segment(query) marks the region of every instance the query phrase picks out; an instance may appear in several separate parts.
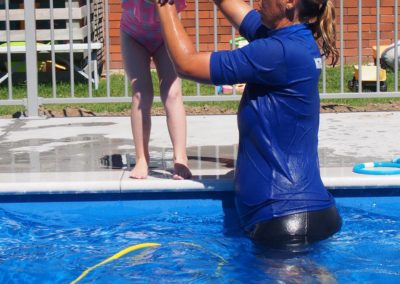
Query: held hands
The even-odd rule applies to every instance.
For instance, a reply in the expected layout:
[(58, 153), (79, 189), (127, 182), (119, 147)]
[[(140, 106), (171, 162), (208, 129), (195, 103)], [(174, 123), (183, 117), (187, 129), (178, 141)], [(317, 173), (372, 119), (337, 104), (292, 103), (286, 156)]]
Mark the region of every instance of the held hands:
[(154, 1), (162, 6), (168, 3), (169, 4), (171, 5), (174, 4), (174, 0), (156, 0)]

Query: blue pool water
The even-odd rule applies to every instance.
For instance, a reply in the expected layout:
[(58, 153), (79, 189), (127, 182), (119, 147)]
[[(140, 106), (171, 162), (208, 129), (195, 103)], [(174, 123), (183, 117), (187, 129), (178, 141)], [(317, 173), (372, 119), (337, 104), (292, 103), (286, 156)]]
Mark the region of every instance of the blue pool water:
[(255, 247), (241, 232), (235, 219), (225, 214), (220, 200), (164, 200), (24, 203), (0, 203), (0, 283), (70, 283), (85, 271), (125, 248), (138, 244), (153, 242), (160, 246), (138, 249), (90, 270), (78, 283), (278, 283), (324, 283), (400, 283), (400, 197), (371, 197), (367, 198), (336, 198), (344, 222), (342, 230), (334, 236), (299, 252), (289, 252)]

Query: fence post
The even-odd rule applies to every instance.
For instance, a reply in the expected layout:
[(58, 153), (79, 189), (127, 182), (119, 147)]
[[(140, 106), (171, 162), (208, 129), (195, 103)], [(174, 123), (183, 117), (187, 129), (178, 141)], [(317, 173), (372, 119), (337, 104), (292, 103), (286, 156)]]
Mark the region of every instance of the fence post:
[(36, 37), (35, 1), (31, 0), (24, 0), (25, 31), (26, 51), (26, 66), (27, 88), (27, 115), (30, 117), (38, 117), (38, 78), (37, 71), (38, 73), (37, 62)]

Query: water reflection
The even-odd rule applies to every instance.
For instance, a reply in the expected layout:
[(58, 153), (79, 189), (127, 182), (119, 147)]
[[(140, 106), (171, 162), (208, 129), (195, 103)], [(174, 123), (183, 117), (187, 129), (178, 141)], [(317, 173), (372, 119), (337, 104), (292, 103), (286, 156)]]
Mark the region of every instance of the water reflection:
[[(135, 158), (134, 151), (131, 140), (123, 139), (107, 139), (100, 135), (90, 136), (90, 137), (83, 135), (73, 139), (67, 138), (58, 140), (40, 139), (35, 139), (23, 140), (12, 143), (7, 143), (0, 145), (0, 150), (2, 153), (0, 161), (0, 172), (10, 173), (21, 172), (58, 172), (97, 171), (121, 169), (131, 169), (135, 164)], [(189, 162), (189, 167), (193, 170), (205, 170), (205, 172), (215, 170), (217, 175), (219, 170), (224, 169), (234, 169), (237, 151), (237, 145), (223, 146), (214, 146), (208, 146), (188, 147), (187, 151)], [(173, 168), (173, 152), (171, 147), (150, 147), (150, 168), (167, 171)]]
[[(233, 178), (236, 156), (236, 145), (231, 146), (205, 146), (188, 148), (188, 154), (189, 166), (193, 173), (193, 178), (197, 179), (216, 178), (216, 179), (223, 178)], [(171, 174), (173, 173), (173, 153), (171, 148), (166, 148), (156, 149), (152, 148), (150, 152), (150, 176), (159, 176), (159, 171), (164, 171)], [(123, 154), (119, 154), (103, 155), (99, 160), (103, 169), (122, 169), (131, 170), (135, 165), (135, 155), (128, 153)]]

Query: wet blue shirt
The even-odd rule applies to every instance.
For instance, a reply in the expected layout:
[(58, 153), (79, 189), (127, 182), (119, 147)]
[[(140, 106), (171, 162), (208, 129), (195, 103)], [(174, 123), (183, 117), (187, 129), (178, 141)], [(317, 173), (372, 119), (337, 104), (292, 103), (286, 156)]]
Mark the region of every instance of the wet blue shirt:
[(262, 25), (259, 13), (254, 10), (247, 14), (240, 27), (240, 32), (250, 43), (238, 50), (212, 52), (210, 65), (211, 79), (214, 85), (246, 83), (238, 114), (239, 146), (235, 176), (236, 202), (241, 222), (245, 229), (251, 230), (254, 224), (277, 217), (300, 212), (323, 209), (334, 205), (334, 199), (324, 186), (321, 180), (319, 168), (318, 147), (319, 114), (320, 106), (318, 84), (321, 68), (320, 51), (307, 24), (298, 24), (275, 30), (269, 30)]

